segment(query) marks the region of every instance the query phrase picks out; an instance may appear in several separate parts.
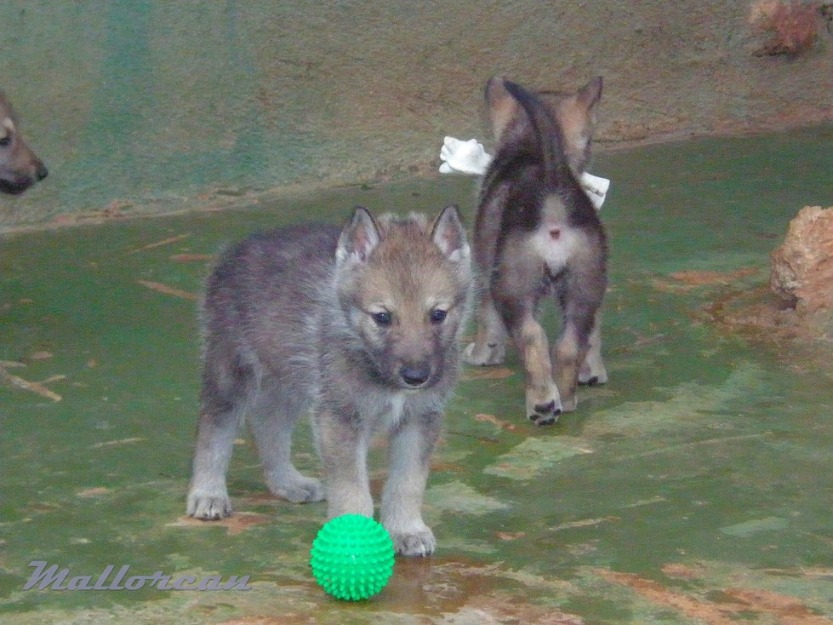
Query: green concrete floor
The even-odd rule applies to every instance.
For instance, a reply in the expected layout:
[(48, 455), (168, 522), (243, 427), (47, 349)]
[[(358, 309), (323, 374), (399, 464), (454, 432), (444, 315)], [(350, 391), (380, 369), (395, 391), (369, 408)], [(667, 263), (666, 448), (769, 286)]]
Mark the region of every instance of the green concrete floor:
[[(472, 216), (473, 180), (456, 178), (347, 189), (230, 212), (195, 214), (6, 236), (0, 242), (0, 515), (0, 621), (9, 625), (44, 623), (131, 624), (470, 623), (584, 624), (647, 623), (833, 623), (833, 462), (833, 368), (807, 362), (798, 350), (716, 325), (704, 311), (717, 299), (763, 286), (768, 280), (768, 253), (779, 243), (791, 218), (805, 204), (833, 205), (833, 127), (786, 134), (663, 145), (603, 155), (592, 170), (614, 180), (604, 214), (613, 248), (605, 330), (609, 385), (581, 390), (579, 409), (552, 428), (537, 429), (524, 419), (521, 380), (516, 358), (500, 369), (468, 369), (447, 415), (447, 427), (427, 491), (426, 518), (438, 537), (439, 552), (426, 560), (399, 560), (390, 586), (368, 603), (348, 604), (327, 598), (310, 577), (307, 550), (325, 515), (325, 504), (294, 505), (268, 497), (249, 441), (237, 445), (228, 485), (238, 514), (223, 524), (191, 522), (183, 517), (197, 407), (198, 359), (195, 295), (206, 272), (206, 256), (252, 230), (305, 219), (342, 220), (356, 202), (381, 209), (433, 211), (454, 200)], [(130, 566), (129, 575), (251, 576), (249, 591), (23, 590), (37, 560), (94, 580), (109, 566)], [(307, 428), (296, 445), (301, 468), (318, 471)], [(384, 480), (383, 451), (374, 451), (374, 483)], [(717, 279), (685, 281), (681, 272), (702, 272)], [(42, 384), (24, 389), (21, 380)]]

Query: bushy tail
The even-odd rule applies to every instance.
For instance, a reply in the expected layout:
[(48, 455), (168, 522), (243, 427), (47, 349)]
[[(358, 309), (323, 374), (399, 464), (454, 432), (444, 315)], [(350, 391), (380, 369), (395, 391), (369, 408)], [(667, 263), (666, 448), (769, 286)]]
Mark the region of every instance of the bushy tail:
[(564, 139), (560, 128), (547, 107), (538, 96), (528, 91), (520, 85), (507, 80), (504, 85), (509, 94), (521, 105), (530, 121), (543, 161), (547, 191), (554, 194), (566, 182), (571, 181), (575, 184), (574, 178), (567, 159), (564, 148)]

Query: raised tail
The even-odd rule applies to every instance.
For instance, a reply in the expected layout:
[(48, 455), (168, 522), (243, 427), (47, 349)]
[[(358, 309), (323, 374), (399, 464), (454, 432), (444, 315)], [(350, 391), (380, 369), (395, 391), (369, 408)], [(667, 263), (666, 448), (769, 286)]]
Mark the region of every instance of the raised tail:
[(531, 123), (544, 165), (545, 181), (548, 192), (554, 193), (563, 187), (564, 183), (569, 181), (576, 185), (575, 180), (564, 149), (564, 138), (560, 127), (547, 107), (538, 96), (530, 92), (523, 87), (505, 79), (503, 85), (507, 91), (518, 103), (522, 107)]

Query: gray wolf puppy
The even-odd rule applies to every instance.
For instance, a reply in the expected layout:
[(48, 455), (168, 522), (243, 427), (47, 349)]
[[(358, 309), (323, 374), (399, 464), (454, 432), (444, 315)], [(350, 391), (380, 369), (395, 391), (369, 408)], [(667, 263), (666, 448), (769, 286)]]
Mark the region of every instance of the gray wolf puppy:
[[(526, 375), (526, 415), (538, 425), (554, 423), (561, 412), (576, 409), (576, 383), (605, 383), (608, 377), (602, 360), (599, 315), (607, 283), (606, 270), (607, 240), (597, 212), (577, 181), (588, 160), (594, 112), (602, 91), (602, 78), (594, 79), (575, 94), (536, 95), (507, 80), (493, 77), (488, 83), (485, 94), (498, 147), (482, 183), (473, 239), (474, 256), (482, 284), (475, 342), (467, 346), (463, 357), (469, 364), (490, 365), (503, 362), (507, 338), (512, 339), (522, 359)], [(536, 318), (540, 302), (547, 294), (553, 294), (562, 311), (562, 331), (550, 354), (545, 332)]]
[(45, 178), (49, 173), (44, 163), (34, 153), (23, 139), (19, 131), (17, 118), (10, 103), (4, 93), (0, 90), (0, 192), (15, 195), (22, 193), (36, 182)]
[[(246, 416), (263, 464), (267, 486), (273, 494), (298, 503), (327, 499), (329, 518), (352, 512), (372, 517), (374, 512), (365, 458), (373, 433), (385, 430), (390, 438), (390, 472), (381, 498), (381, 521), (390, 533), (398, 553), (420, 557), (434, 552), (436, 541), (420, 514), (431, 454), (440, 433), (443, 406), (457, 380), (460, 361), (459, 335), (468, 311), (472, 281), (470, 252), (456, 206), (448, 206), (431, 223), (421, 214), (402, 219), (386, 214), (377, 221), (360, 206), (343, 229), (325, 225), (301, 225), (252, 236), (226, 252), (208, 281), (203, 312), (204, 342), (201, 403), (191, 485), (187, 503), (187, 514), (202, 519), (216, 519), (232, 514), (225, 478), (239, 421)], [(316, 444), (324, 466), (325, 488), (315, 479), (299, 474), (290, 459), (291, 435), (298, 417), (311, 411)]]

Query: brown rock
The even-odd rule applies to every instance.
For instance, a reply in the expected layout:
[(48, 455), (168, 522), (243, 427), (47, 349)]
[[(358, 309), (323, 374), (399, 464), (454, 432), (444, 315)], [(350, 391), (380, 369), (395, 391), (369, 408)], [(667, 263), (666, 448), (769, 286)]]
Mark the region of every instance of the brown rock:
[(780, 296), (795, 306), (797, 312), (810, 314), (825, 310), (833, 309), (833, 208), (822, 209), (818, 206), (808, 207), (802, 209), (790, 223), (784, 243), (772, 253), (770, 287)]

